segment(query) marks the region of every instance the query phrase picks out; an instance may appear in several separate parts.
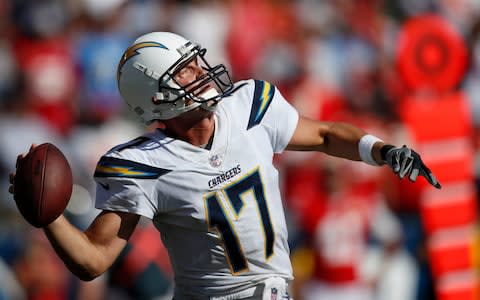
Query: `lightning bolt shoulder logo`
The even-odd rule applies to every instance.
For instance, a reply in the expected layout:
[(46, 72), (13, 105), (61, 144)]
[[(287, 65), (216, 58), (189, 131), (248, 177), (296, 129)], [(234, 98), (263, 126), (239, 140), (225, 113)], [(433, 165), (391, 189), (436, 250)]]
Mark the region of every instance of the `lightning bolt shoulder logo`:
[(146, 42), (142, 42), (131, 46), (125, 51), (120, 60), (117, 70), (117, 82), (118, 80), (120, 75), (120, 71), (124, 64), (132, 57), (139, 54), (138, 50), (149, 47), (156, 47), (164, 49), (169, 50), (166, 46), (162, 44), (157, 42), (148, 41)]
[(274, 96), (275, 92), (275, 87), (267, 81), (255, 80), (255, 87), (253, 101), (249, 121), (247, 128), (247, 130), (259, 124), (263, 118)]
[(115, 177), (143, 179), (156, 179), (163, 175), (164, 175), (172, 171), (171, 170), (159, 168), (144, 164), (136, 162), (113, 157), (109, 157), (104, 156), (100, 160), (96, 167), (94, 177), (100, 178), (103, 177)]

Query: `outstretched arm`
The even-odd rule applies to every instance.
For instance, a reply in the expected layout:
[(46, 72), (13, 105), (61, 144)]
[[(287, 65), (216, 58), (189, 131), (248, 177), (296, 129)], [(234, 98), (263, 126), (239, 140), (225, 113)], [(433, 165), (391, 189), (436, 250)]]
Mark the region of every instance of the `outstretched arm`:
[[(309, 151), (318, 151), (323, 152), (329, 155), (353, 160), (360, 161), (359, 144), (360, 139), (367, 134), (364, 130), (347, 123), (335, 122), (322, 122), (309, 119), (304, 117), (300, 117), (298, 123), (297, 127), (286, 150)], [(379, 165), (383, 164), (381, 157), (380, 149), (385, 144), (379, 140), (372, 148), (372, 156)]]
[(441, 188), (441, 186), (432, 173), (425, 165), (421, 159), (420, 155), (413, 150), (405, 146), (401, 148), (386, 144), (381, 140), (350, 124), (337, 122), (322, 122), (300, 117), (295, 131), (286, 149), (288, 150), (307, 151), (318, 151), (323, 152), (329, 155), (358, 161), (362, 160), (373, 165), (381, 165), (386, 164), (401, 178), (408, 177), (411, 181), (415, 181), (418, 175), (425, 177), (429, 183), (437, 188)]

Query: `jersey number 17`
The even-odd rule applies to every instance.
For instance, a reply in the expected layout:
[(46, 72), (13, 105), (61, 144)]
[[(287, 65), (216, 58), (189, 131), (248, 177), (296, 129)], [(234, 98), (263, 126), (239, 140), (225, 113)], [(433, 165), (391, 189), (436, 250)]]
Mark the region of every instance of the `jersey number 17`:
[(265, 196), (264, 188), (258, 168), (220, 191), (207, 195), (205, 199), (207, 212), (208, 229), (218, 231), (223, 241), (227, 259), (230, 265), (233, 274), (239, 273), (248, 269), (248, 264), (235, 229), (234, 224), (226, 212), (226, 210), (219, 197), (219, 193), (223, 191), (237, 220), (242, 217), (242, 208), (247, 205), (243, 199), (246, 193), (252, 193), (258, 210), (264, 235), (265, 251), (265, 259), (267, 260), (273, 253), (274, 237), (274, 233)]

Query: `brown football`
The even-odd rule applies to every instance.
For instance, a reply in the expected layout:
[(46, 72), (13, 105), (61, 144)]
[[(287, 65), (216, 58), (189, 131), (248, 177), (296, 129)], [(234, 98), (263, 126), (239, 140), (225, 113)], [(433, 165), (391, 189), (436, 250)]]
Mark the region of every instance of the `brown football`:
[(63, 213), (71, 197), (73, 181), (71, 168), (67, 160), (61, 151), (51, 143), (45, 143), (36, 147), (23, 158), (18, 161), (16, 173), (14, 180), (14, 199), (19, 210), (23, 217), (32, 225), (38, 228), (46, 226), (52, 222)]

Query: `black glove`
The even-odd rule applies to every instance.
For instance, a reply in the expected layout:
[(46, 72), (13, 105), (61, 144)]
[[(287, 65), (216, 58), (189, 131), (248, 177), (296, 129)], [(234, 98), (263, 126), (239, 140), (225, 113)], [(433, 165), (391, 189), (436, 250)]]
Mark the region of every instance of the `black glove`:
[(381, 150), (381, 156), (385, 163), (402, 179), (406, 176), (408, 176), (410, 181), (415, 182), (418, 175), (425, 177), (429, 183), (438, 189), (442, 187), (431, 171), (423, 162), (419, 154), (413, 150), (404, 145), (404, 146), (400, 148), (389, 145), (384, 145)]

